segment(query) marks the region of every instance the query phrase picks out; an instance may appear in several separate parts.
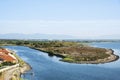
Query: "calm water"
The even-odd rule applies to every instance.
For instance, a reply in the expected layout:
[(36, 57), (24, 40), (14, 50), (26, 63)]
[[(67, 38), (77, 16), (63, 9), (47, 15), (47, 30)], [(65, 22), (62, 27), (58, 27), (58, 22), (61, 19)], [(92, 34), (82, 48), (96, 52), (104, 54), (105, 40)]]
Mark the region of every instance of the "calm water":
[[(59, 58), (55, 57), (50, 57), (45, 53), (32, 49), (28, 48), (29, 47), (17, 46), (4, 46), (7, 48), (16, 51), (17, 53), (20, 57), (31, 65), (33, 69), (31, 70), (35, 73), (34, 78), (34, 79), (31, 78), (30, 75), (25, 74), (27, 75), (24, 77), (28, 78), (29, 76), (29, 79), (28, 80), (120, 80), (120, 60), (114, 62), (103, 64), (73, 64), (62, 62), (59, 61)], [(90, 44), (96, 47), (100, 47), (111, 48), (116, 51), (114, 53), (120, 55), (120, 42), (115, 42), (113, 43), (94, 43)]]

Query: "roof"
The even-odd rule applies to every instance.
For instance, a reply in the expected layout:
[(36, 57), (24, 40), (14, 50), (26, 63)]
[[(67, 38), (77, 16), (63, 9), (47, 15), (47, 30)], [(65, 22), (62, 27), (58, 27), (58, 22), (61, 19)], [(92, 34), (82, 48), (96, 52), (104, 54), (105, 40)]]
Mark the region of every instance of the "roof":
[(12, 57), (13, 56), (8, 55), (11, 54), (5, 49), (0, 49), (0, 58), (4, 60), (4, 61), (8, 61), (13, 62), (11, 61), (17, 60)]
[(7, 54), (10, 53), (5, 49), (0, 49), (0, 52)]
[(0, 58), (6, 61), (10, 61), (10, 62), (15, 60), (15, 59), (8, 55), (0, 55)]

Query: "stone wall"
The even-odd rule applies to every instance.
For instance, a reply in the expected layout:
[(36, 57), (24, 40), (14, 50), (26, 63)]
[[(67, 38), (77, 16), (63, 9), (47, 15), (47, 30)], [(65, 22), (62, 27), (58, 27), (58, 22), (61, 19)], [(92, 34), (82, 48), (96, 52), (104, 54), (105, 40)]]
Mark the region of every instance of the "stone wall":
[(19, 80), (20, 78), (20, 71), (19, 64), (16, 64), (16, 65), (5, 67), (7, 68), (0, 69), (0, 80)]

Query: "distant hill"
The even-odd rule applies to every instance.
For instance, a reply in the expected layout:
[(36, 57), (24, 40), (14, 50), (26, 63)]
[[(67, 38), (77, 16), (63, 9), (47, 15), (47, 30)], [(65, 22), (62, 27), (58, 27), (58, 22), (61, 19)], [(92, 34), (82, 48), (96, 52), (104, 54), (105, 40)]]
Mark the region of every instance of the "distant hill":
[(14, 33), (10, 33), (8, 34), (0, 34), (0, 39), (76, 39), (76, 37), (68, 35), (64, 35), (54, 34), (38, 34), (40, 33), (32, 34), (24, 34)]
[(32, 34), (26, 34), (14, 33), (11, 33), (7, 34), (0, 34), (0, 39), (88, 39), (86, 40), (93, 39), (120, 39), (120, 35), (119, 34), (115, 35), (108, 35), (93, 37), (88, 37), (90, 36), (86, 37), (86, 36), (77, 37), (69, 35), (55, 34), (38, 34), (40, 33)]

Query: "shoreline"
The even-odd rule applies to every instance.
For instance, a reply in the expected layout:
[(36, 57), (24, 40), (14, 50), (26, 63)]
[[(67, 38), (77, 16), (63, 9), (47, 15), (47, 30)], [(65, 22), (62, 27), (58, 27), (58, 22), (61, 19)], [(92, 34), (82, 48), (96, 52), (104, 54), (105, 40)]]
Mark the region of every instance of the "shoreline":
[(108, 51), (105, 53), (110, 55), (110, 56), (106, 58), (102, 59), (99, 59), (95, 61), (82, 61), (76, 62), (78, 61), (74, 62), (64, 61), (63, 58), (66, 58), (62, 55), (58, 54), (50, 53), (46, 51), (41, 50), (35, 47), (29, 47), (28, 45), (29, 48), (34, 49), (39, 51), (44, 52), (48, 54), (48, 56), (54, 56), (62, 58), (63, 59), (58, 60), (61, 61), (69, 63), (83, 64), (101, 64), (113, 62), (118, 60), (119, 58), (119, 56), (115, 54), (114, 55), (114, 50), (110, 49), (105, 49)]
[(115, 55), (113, 50), (111, 49), (109, 49), (108, 52), (110, 51), (111, 52), (107, 54), (110, 54), (110, 56), (106, 58), (102, 59), (99, 59), (95, 61), (86, 61), (76, 62), (79, 64), (103, 64), (113, 62), (118, 60), (119, 58), (119, 56)]
[[(14, 55), (18, 61), (20, 73), (20, 77), (21, 79), (21, 75), (25, 73), (26, 72), (30, 71), (32, 68), (28, 63), (23, 60), (17, 55), (15, 51), (11, 50), (8, 49), (8, 51), (16, 55)], [(20, 60), (24, 62), (23, 63), (21, 67), (20, 64), (22, 63), (19, 62)]]
[[(16, 58), (17, 61), (16, 62), (14, 65), (9, 65), (8, 68), (2, 68), (4, 69), (0, 72), (3, 74), (3, 77), (0, 77), (0, 80), (5, 80), (3, 79), (7, 80), (9, 79), (10, 80), (21, 80), (22, 79), (21, 75), (28, 71), (30, 71), (32, 68), (28, 63), (23, 60), (17, 55), (15, 51), (7, 49), (8, 48), (4, 48), (10, 53), (11, 53), (12, 56)], [(14, 68), (11, 68), (12, 67)], [(6, 74), (6, 72), (7, 72), (7, 73)], [(7, 76), (9, 77), (6, 77)]]
[[(62, 59), (58, 60), (63, 62), (67, 62), (67, 63), (76, 63), (76, 64), (104, 64), (104, 63), (110, 63), (111, 62), (117, 61), (119, 59), (119, 56), (115, 54), (114, 54), (114, 50), (111, 49), (106, 49), (107, 51), (106, 54), (109, 54), (110, 55), (109, 57), (103, 59), (99, 59), (95, 61), (74, 61), (74, 62), (71, 61), (65, 61), (65, 60), (63, 60), (63, 58), (65, 58), (65, 56), (60, 54), (51, 53), (47, 51), (41, 50), (42, 49), (36, 48), (37, 47), (25, 46), (35, 50), (34, 49), (42, 52), (44, 52), (48, 54), (48, 56), (56, 56), (56, 57), (59, 57), (62, 58)], [(22, 70), (21, 70), (21, 73), (23, 73), (28, 71), (31, 70), (32, 68), (28, 63), (25, 62), (25, 64)], [(105, 48), (104, 49), (105, 49)], [(16, 54), (16, 53), (15, 53)]]
[(25, 62), (26, 63), (22, 66), (24, 67), (20, 67), (20, 73), (21, 75), (24, 74), (24, 73), (29, 71), (33, 69), (32, 68), (29, 64)]
[(17, 55), (15, 51), (11, 50), (8, 49), (8, 51), (16, 55), (14, 55), (18, 61), (18, 62), (20, 66), (20, 61), (19, 63), (20, 60), (23, 61), (23, 65), (18, 67), (20, 68), (20, 74), (22, 74), (32, 69), (32, 68), (28, 63), (23, 60)]
[[(86, 46), (83, 44), (82, 44), (75, 42), (58, 42), (60, 41), (56, 42), (53, 41), (49, 42), (34, 42), (36, 43), (32, 42), (28, 42), (27, 44), (22, 44), (18, 46), (23, 46), (28, 47), (33, 49), (38, 50), (42, 52), (44, 52), (48, 54), (48, 56), (56, 56), (61, 58), (60, 61), (71, 63), (84, 64), (98, 64), (111, 62), (115, 61), (119, 59), (119, 56), (116, 55), (112, 49), (108, 49), (110, 50), (104, 48), (100, 48), (88, 46)], [(14, 45), (17, 46), (17, 44)], [(32, 44), (33, 43), (35, 44)], [(37, 44), (38, 43), (40, 44)]]

